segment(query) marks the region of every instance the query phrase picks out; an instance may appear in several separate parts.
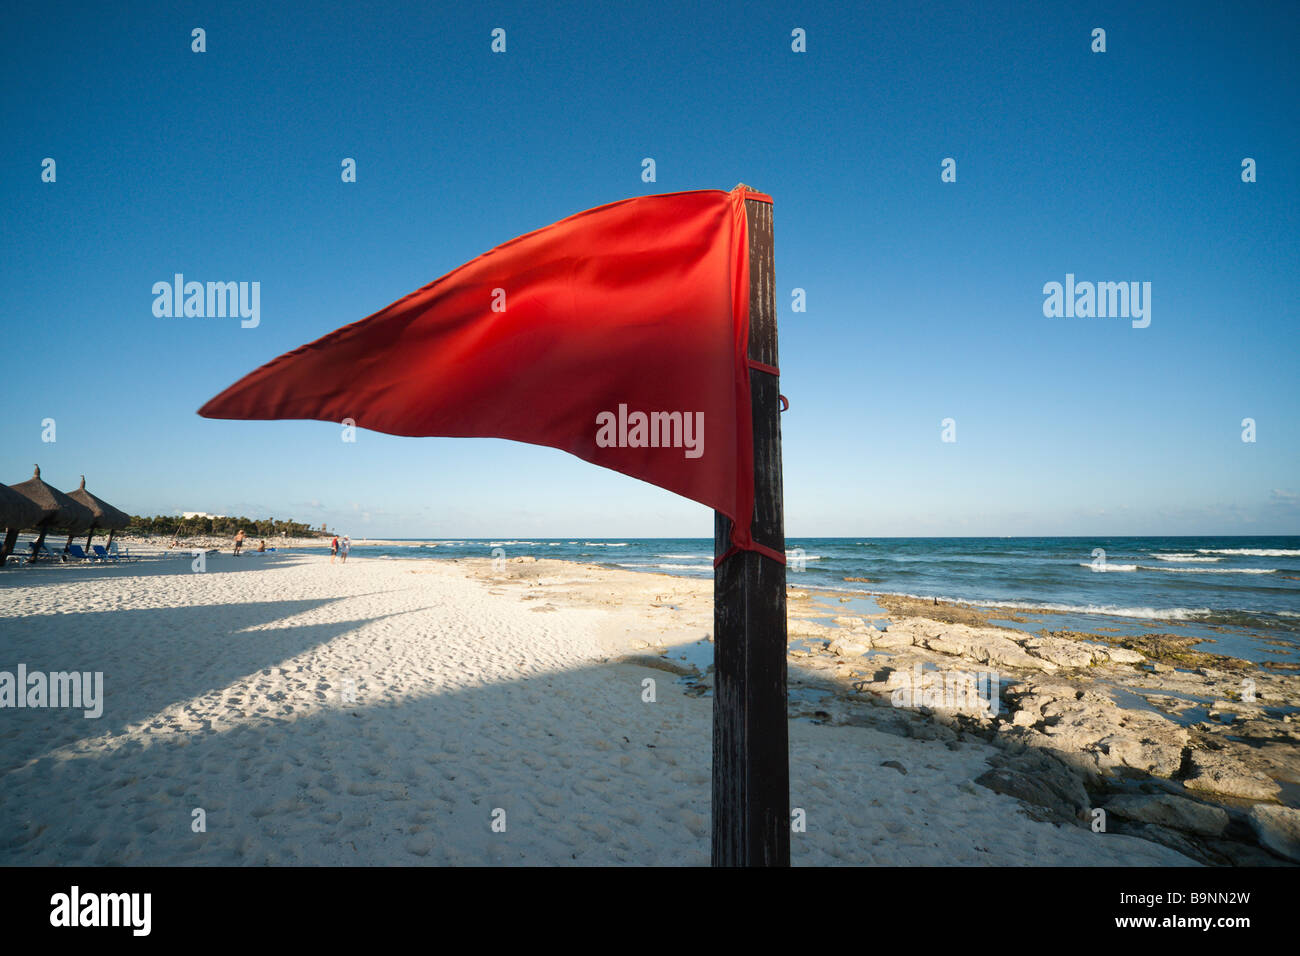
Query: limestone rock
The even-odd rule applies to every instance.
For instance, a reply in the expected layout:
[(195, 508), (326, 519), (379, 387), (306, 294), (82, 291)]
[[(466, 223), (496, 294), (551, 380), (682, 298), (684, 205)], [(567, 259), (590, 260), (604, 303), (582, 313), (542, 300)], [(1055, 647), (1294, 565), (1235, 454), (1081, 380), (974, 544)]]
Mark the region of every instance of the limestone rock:
[(1179, 770), (1188, 740), (1187, 730), (1156, 714), (1115, 708), (1121, 715), (1119, 726), (1099, 740), (1096, 746), (1104, 758), (1099, 755), (1098, 764), (1103, 769), (1124, 766), (1162, 777), (1170, 777)]
[[(996, 628), (977, 628), (959, 624), (941, 624), (937, 622), (927, 622), (929, 626), (913, 629), (913, 643), (937, 652), (968, 658), (978, 663), (1010, 668), (1055, 671), (1059, 666), (1055, 663), (1029, 654), (1015, 641)], [(894, 631), (898, 624), (889, 630)]]
[(892, 626), (871, 639), (873, 646), (879, 648), (898, 648), (913, 646), (913, 638), (907, 631), (897, 629)]
[(1082, 668), (1090, 666), (1097, 660), (1090, 646), (1079, 642), (1048, 636), (1027, 638), (1023, 643), (1024, 649), (1030, 654), (1066, 668)]
[(859, 656), (866, 653), (870, 650), (870, 645), (853, 641), (843, 638), (838, 638), (830, 643), (828, 649), (834, 654), (841, 657), (850, 656)]
[(1069, 684), (1028, 684), (1017, 693), (1007, 695), (1015, 711), (1010, 725), (1003, 724), (1005, 738), (1058, 753), (1073, 766), (1098, 772), (1127, 768), (1162, 777), (1171, 777), (1181, 766), (1182, 754), (1188, 743), (1188, 734), (1185, 729), (1157, 714), (1120, 708), (1106, 695), (1089, 691), (1080, 691)]
[(1199, 863), (1212, 865), (1218, 862), (1197, 842), (1184, 833), (1174, 829), (1156, 824), (1138, 824), (1124, 831), (1127, 835), (1135, 836), (1170, 848), (1182, 854), (1190, 860)]
[(1079, 814), (1088, 807), (1089, 798), (1081, 780), (1066, 765), (1046, 754), (1030, 752), (1013, 757), (1002, 755), (991, 758), (993, 768), (976, 779), (976, 783), (996, 792), (1014, 797), (1034, 806), (1043, 808), (1048, 813), (1034, 816), (1062, 822), (1079, 822)]
[(1229, 816), (1226, 810), (1172, 794), (1144, 795), (1133, 794), (1114, 797), (1104, 805), (1108, 813), (1141, 823), (1147, 823), (1212, 837), (1220, 836), (1229, 823)]
[(1248, 815), (1249, 822), (1256, 833), (1261, 845), (1292, 861), (1300, 862), (1300, 809), (1276, 805), (1260, 804), (1251, 808)]
[(1192, 772), (1183, 785), (1190, 790), (1256, 800), (1273, 800), (1281, 791), (1281, 787), (1265, 774), (1253, 770), (1231, 757), (1218, 751), (1196, 750), (1190, 756)]

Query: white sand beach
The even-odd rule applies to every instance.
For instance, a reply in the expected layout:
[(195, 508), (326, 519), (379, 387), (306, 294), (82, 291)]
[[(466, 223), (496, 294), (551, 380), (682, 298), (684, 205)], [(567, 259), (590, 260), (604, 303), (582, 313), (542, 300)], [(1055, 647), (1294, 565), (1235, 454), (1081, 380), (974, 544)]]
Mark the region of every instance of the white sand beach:
[[(70, 709), (0, 709), (0, 864), (708, 864), (712, 698), (692, 695), (661, 662), (623, 659), (697, 642), (710, 628), (707, 582), (549, 562), (492, 567), (491, 561), (406, 561), (356, 558), (343, 565), (310, 555), (229, 555), (211, 555), (202, 574), (184, 556), (111, 566), (29, 568), (0, 574), (0, 670), (103, 672), (104, 712), (97, 720)], [(1021, 801), (974, 784), (1000, 751), (984, 741), (947, 735), (926, 739), (852, 725), (831, 726), (791, 719), (791, 805), (806, 810), (807, 831), (791, 837), (794, 864), (1187, 865), (1186, 856), (1147, 840), (1032, 818)], [(656, 680), (657, 701), (642, 702), (644, 679)], [(505, 810), (506, 832), (492, 831), (495, 809)], [(206, 816), (206, 833), (191, 829), (196, 808)]]

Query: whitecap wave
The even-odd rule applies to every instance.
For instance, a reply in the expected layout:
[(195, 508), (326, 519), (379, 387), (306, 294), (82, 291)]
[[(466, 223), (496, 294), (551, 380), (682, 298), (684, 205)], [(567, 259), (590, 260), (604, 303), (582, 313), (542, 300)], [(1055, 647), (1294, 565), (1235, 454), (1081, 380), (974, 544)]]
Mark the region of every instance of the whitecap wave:
[(1220, 557), (1216, 557), (1191, 554), (1178, 554), (1152, 554), (1152, 557), (1164, 561), (1191, 562), (1218, 562), (1224, 560)]
[(1277, 569), (1198, 568), (1184, 568), (1161, 566), (1145, 566), (1133, 564), (1121, 564), (1107, 563), (1103, 564), (1081, 563), (1077, 566), (1091, 569), (1097, 572), (1120, 572), (1151, 571), (1169, 573), (1232, 574), (1270, 574), (1277, 573)]
[(1199, 553), (1206, 554), (1237, 555), (1255, 557), (1277, 557), (1300, 556), (1300, 549), (1197, 549)]
[(1069, 613), (1165, 620), (1195, 620), (1210, 616), (1213, 612), (1207, 608), (1180, 608), (1122, 607), (1099, 605), (1074, 605), (1051, 603), (1035, 603), (1010, 601), (967, 601), (957, 603), (986, 607), (993, 607), (1020, 610), (1047, 610)]
[[(1215, 612), (1208, 608), (1184, 608), (1122, 607), (1103, 605), (1073, 605), (1058, 603), (986, 600), (890, 592), (863, 592), (869, 594), (884, 594), (927, 601), (933, 600), (971, 607), (985, 607), (1029, 611), (1042, 610), (1066, 613), (1125, 617), (1161, 620), (1195, 620), (1207, 618), (1214, 614), (1237, 613), (1241, 612)], [(828, 590), (844, 591), (843, 587)]]
[(1201, 568), (1155, 567), (1142, 566), (1140, 570), (1146, 570), (1169, 573), (1218, 574), (1271, 574), (1276, 573), (1278, 569), (1247, 569), (1225, 568)]

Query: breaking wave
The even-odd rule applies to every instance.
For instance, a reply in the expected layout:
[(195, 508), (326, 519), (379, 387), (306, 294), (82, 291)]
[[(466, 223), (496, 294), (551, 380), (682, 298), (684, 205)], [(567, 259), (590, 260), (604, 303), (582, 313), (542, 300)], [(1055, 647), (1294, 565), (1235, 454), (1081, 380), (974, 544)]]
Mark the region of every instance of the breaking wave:
[(1300, 549), (1197, 549), (1198, 553), (1205, 554), (1238, 555), (1256, 557), (1277, 557), (1300, 556)]
[(1169, 573), (1219, 574), (1271, 574), (1276, 573), (1278, 569), (1249, 569), (1221, 568), (1188, 568), (1166, 567), (1144, 567), (1140, 569)]

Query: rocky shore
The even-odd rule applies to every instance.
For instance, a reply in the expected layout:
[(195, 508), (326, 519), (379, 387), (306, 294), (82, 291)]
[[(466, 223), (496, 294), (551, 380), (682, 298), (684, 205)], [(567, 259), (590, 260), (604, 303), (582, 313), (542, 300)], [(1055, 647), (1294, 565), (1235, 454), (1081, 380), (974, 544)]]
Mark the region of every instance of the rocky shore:
[[(910, 734), (915, 715), (928, 720), (938, 734), (974, 735), (998, 745), (1005, 757), (976, 783), (1021, 799), (1033, 815), (1154, 840), (1208, 865), (1256, 865), (1300, 861), (1300, 685), (1295, 666), (1258, 664), (1191, 648), (1196, 639), (1164, 634), (1083, 634), (1042, 629), (1036, 632), (992, 624), (980, 608), (879, 595), (880, 615), (847, 616), (837, 611), (837, 596), (790, 591), (791, 687), (822, 683), (832, 695), (818, 706), (831, 723), (893, 724)], [(980, 673), (997, 675), (995, 694), (969, 694)]]
[[(1295, 664), (1258, 664), (1194, 648), (1197, 639), (1158, 633), (1085, 634), (1051, 629), (1051, 612), (1020, 612), (1014, 628), (992, 622), (989, 609), (876, 594), (867, 612), (848, 613), (846, 605), (863, 602), (862, 592), (812, 592), (791, 588), (788, 592), (790, 717), (828, 726), (857, 726), (957, 747), (968, 741), (985, 741), (995, 749), (973, 784), (1019, 799), (1023, 812), (1034, 819), (1154, 841), (1206, 865), (1285, 865), (1300, 862), (1300, 684)], [(602, 606), (644, 604), (637, 620), (645, 652), (633, 660), (677, 675), (687, 695), (707, 696), (712, 690), (711, 582), (646, 574), (642, 588), (601, 589), (609, 571), (519, 557), (494, 571), (483, 561), (480, 574), (501, 586), (522, 585), (535, 610), (576, 601)], [(700, 635), (695, 646), (682, 647), (673, 633), (685, 627)]]

